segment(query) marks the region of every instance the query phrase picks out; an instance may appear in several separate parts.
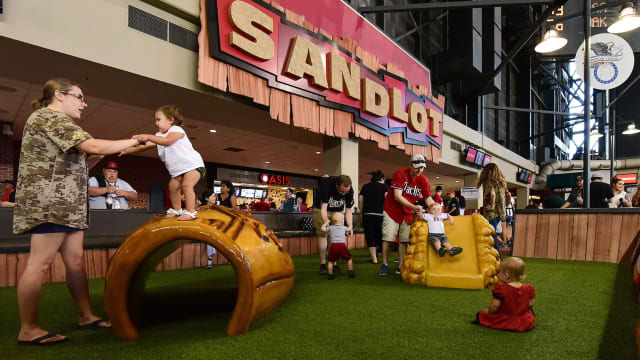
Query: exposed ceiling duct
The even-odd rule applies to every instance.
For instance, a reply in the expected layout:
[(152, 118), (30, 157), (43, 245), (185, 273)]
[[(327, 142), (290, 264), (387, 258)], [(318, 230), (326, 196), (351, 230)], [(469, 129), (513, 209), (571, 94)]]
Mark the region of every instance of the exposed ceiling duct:
[[(549, 162), (542, 165), (540, 172), (536, 177), (536, 184), (546, 183), (548, 176), (553, 174), (558, 170), (583, 170), (583, 160), (557, 160), (555, 161)], [(626, 169), (640, 168), (640, 158), (635, 158), (631, 159), (614, 160), (614, 168), (619, 170)], [(611, 160), (591, 160), (591, 170), (610, 170)]]

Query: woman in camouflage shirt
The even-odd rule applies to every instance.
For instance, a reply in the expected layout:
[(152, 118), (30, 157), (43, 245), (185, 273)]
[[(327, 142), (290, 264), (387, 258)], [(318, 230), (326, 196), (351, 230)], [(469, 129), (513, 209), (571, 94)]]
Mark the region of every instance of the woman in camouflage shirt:
[[(138, 141), (134, 139), (112, 141), (95, 139), (75, 123), (87, 106), (82, 90), (79, 86), (65, 79), (51, 79), (44, 84), (42, 97), (33, 101), (32, 106), (34, 111), (26, 122), (23, 135), (17, 185), (13, 227), (14, 233), (31, 233), (30, 255), (25, 269), (18, 283), (17, 293), (21, 320), (21, 327), (18, 337), (19, 344), (34, 345), (48, 345), (65, 342), (67, 337), (49, 332), (39, 327), (37, 320), (39, 299), (44, 276), (59, 251), (66, 268), (66, 280), (79, 314), (79, 329), (109, 328), (111, 324), (92, 313), (89, 300), (88, 283), (83, 264), (83, 230), (88, 228), (88, 163), (87, 154), (115, 154), (129, 147), (138, 145)], [(88, 160), (95, 164), (102, 156)]]
[[(506, 229), (506, 225), (505, 194), (508, 190), (505, 177), (495, 163), (490, 163), (482, 169), (478, 179), (477, 188), (483, 187), (483, 215), (496, 230), (498, 223), (502, 223), (502, 229)], [(494, 246), (500, 255), (498, 240), (494, 235)]]

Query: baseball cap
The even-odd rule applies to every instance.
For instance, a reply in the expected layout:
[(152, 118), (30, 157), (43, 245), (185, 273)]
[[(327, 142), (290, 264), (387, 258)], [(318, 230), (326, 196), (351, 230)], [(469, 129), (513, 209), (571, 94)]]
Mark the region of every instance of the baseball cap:
[(118, 169), (118, 165), (117, 163), (113, 161), (109, 161), (104, 168), (105, 169), (112, 169), (117, 171)]
[(414, 168), (417, 168), (426, 167), (426, 160), (424, 156), (420, 154), (415, 154), (411, 157), (410, 162)]
[(447, 194), (450, 194), (455, 195), (455, 191), (451, 191), (447, 192)]
[(594, 172), (593, 174), (592, 172), (591, 179), (597, 179), (597, 178), (601, 179), (603, 178), (603, 174), (599, 172)]

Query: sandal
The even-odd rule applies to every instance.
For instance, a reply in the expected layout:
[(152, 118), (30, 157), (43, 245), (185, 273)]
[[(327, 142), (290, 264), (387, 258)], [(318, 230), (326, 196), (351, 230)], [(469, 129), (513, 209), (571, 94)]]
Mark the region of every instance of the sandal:
[(49, 332), (43, 336), (30, 340), (18, 340), (18, 344), (23, 345), (47, 346), (51, 345), (60, 344), (68, 341), (69, 339), (68, 337), (64, 337), (60, 339), (49, 341), (44, 341), (57, 336), (61, 336), (54, 333)]
[(166, 213), (166, 217), (169, 218), (177, 217), (183, 214), (184, 210), (182, 209), (181, 209), (177, 211), (175, 209), (171, 208), (169, 208)]
[[(197, 211), (194, 210), (192, 213), (185, 210), (182, 210), (180, 217), (177, 218), (178, 221), (188, 221), (192, 220), (197, 219)], [(181, 217), (185, 215), (189, 216), (187, 217), (189, 218), (181, 219)]]

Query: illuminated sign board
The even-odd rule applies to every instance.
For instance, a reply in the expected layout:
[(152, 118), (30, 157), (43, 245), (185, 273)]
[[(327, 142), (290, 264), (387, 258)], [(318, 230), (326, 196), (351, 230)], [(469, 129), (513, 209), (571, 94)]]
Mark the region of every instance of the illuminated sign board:
[[(248, 71), (267, 80), (270, 87), (318, 101), (320, 105), (350, 112), (358, 123), (386, 136), (396, 133), (402, 133), (404, 142), (409, 144), (441, 147), (443, 110), (427, 96), (419, 96), (409, 88), (407, 80), (384, 70), (375, 72), (364, 66), (362, 60), (323, 35), (306, 29), (286, 20), (286, 16), (267, 3), (256, 0), (207, 0), (206, 6), (210, 56)], [(313, 11), (313, 3), (309, 2), (308, 11)]]
[(636, 173), (632, 173), (630, 174), (617, 174), (615, 177), (623, 180), (624, 184), (637, 184), (638, 180), (638, 174)]
[[(561, 36), (565, 37), (568, 41), (567, 45), (556, 51), (538, 55), (547, 56), (567, 56), (574, 57), (579, 47), (584, 41), (583, 20), (582, 16), (584, 1), (580, 0), (568, 0), (565, 4), (554, 11), (552, 15), (548, 20), (548, 28), (555, 28)], [(592, 1), (591, 35), (603, 33), (607, 33), (607, 28), (617, 20), (617, 16), (620, 6), (605, 8), (609, 4), (620, 3), (618, 1), (608, 0), (610, 1)], [(626, 40), (631, 46), (634, 52), (640, 51), (640, 32), (636, 31), (632, 31), (625, 33), (617, 34)], [(572, 17), (570, 19), (561, 20), (567, 17)]]
[(291, 184), (290, 179), (290, 177), (285, 175), (277, 175), (264, 173), (259, 176), (259, 181), (264, 184), (276, 185), (280, 185), (287, 186)]

